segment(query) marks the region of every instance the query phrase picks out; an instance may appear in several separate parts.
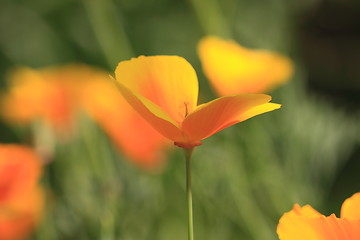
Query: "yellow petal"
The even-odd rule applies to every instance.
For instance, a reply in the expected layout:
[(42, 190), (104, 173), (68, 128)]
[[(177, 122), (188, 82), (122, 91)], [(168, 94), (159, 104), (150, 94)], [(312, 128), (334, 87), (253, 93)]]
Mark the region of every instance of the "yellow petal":
[(281, 218), (278, 225), (277, 229), (277, 233), (280, 239), (281, 240), (320, 240), (316, 231), (308, 221), (310, 219), (319, 218), (323, 216), (315, 210), (310, 206), (308, 205), (301, 207), (297, 204), (295, 204), (293, 209), (289, 212), (285, 213)]
[(310, 206), (311, 205), (306, 205), (302, 207), (301, 207), (297, 204), (295, 204), (293, 210), (297, 215), (302, 216), (308, 218), (313, 218), (323, 216), (322, 214), (321, 214)]
[(345, 200), (342, 206), (341, 211), (341, 218), (351, 219), (354, 220), (359, 220), (360, 222), (360, 193), (355, 193), (353, 196)]
[(183, 141), (182, 134), (179, 125), (164, 111), (157, 105), (144, 97), (136, 93), (125, 86), (121, 82), (117, 81), (117, 85), (119, 89), (123, 96), (134, 109), (154, 128), (160, 133), (167, 138), (173, 141)]
[(194, 110), (197, 104), (198, 90), (198, 82), (196, 74), (191, 65), (183, 58), (176, 56), (151, 56), (149, 57), (142, 56), (126, 61), (120, 62), (115, 72), (116, 80), (126, 87), (152, 102), (158, 106), (172, 119), (177, 123), (181, 123), (185, 117), (186, 113)]
[(34, 117), (38, 117), (42, 113), (44, 108), (48, 101), (47, 96), (48, 92), (52, 92), (52, 86), (42, 77), (41, 72), (28, 68), (22, 67), (14, 70), (10, 73), (8, 79), (10, 88), (6, 94), (1, 97), (1, 110), (0, 112), (2, 116), (11, 121), (23, 123), (31, 121)]
[(277, 228), (277, 232), (280, 240), (351, 240), (358, 240), (360, 236), (360, 221), (356, 220), (341, 219), (336, 217), (333, 213), (329, 218), (322, 215), (307, 205), (307, 206), (301, 208), (299, 205), (295, 205), (293, 209), (289, 212), (284, 214), (280, 220)]
[(278, 104), (268, 104), (272, 97), (262, 94), (242, 94), (238, 95), (228, 96), (216, 99), (208, 103), (200, 105), (194, 112), (190, 113), (183, 123), (182, 128), (189, 142), (195, 142), (205, 138), (225, 128), (259, 114), (266, 112), (271, 111), (280, 107)]
[(238, 119), (241, 121), (244, 121), (250, 118), (263, 113), (275, 110), (280, 108), (281, 106), (280, 104), (272, 103), (264, 103), (266, 104), (259, 105), (251, 108), (245, 112), (240, 116), (242, 117)]
[(216, 37), (206, 37), (199, 42), (198, 48), (198, 52), (203, 68), (205, 74), (217, 92), (220, 96), (244, 93), (261, 93), (268, 92), (274, 88), (288, 80), (293, 71), (293, 65), (290, 59), (277, 53), (263, 50), (253, 50), (244, 48), (232, 40), (226, 41)]

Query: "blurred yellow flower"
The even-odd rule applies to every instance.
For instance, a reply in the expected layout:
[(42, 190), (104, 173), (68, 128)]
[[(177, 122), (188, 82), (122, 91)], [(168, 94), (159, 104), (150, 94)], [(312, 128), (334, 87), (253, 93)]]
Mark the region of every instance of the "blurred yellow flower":
[(113, 141), (118, 148), (133, 161), (142, 167), (153, 169), (161, 166), (165, 159), (165, 151), (170, 142), (150, 126), (124, 99), (116, 88), (115, 84), (108, 77), (103, 80), (90, 82), (84, 86), (84, 96), (83, 94), (84, 105), (86, 109), (105, 131)]
[(17, 240), (26, 239), (31, 233), (40, 220), (42, 214), (44, 202), (44, 194), (39, 184), (39, 180), (42, 171), (42, 167), (39, 160), (33, 151), (29, 148), (17, 145), (8, 145), (0, 144), (0, 240)]
[(327, 217), (321, 214), (308, 205), (300, 207), (297, 203), (291, 211), (284, 214), (280, 220), (277, 228), (277, 232), (280, 240), (303, 240), (307, 239), (316, 240), (356, 240), (360, 239), (360, 193), (356, 193), (351, 197), (345, 200), (341, 209), (341, 217), (338, 218), (333, 214)]
[(262, 113), (274, 110), (279, 108), (280, 104), (269, 103), (271, 96), (260, 94), (246, 94), (226, 96), (212, 101), (208, 103), (197, 106), (198, 90), (198, 80), (195, 72), (191, 65), (183, 58), (176, 56), (153, 56), (149, 57), (141, 56), (127, 61), (120, 62), (115, 72), (116, 81), (121, 92), (125, 98), (133, 107), (137, 111), (158, 131), (164, 136), (172, 141), (178, 146), (185, 148), (191, 148), (195, 146), (201, 145), (201, 140), (206, 138), (227, 127)]
[(234, 41), (230, 40), (223, 40), (217, 37), (210, 36), (201, 39), (198, 45), (198, 52), (203, 68), (205, 75), (210, 81), (216, 91), (220, 96), (233, 94), (248, 93), (265, 93), (282, 84), (290, 78), (293, 72), (293, 62), (288, 58), (276, 53), (264, 50), (254, 50), (245, 48), (241, 46)]

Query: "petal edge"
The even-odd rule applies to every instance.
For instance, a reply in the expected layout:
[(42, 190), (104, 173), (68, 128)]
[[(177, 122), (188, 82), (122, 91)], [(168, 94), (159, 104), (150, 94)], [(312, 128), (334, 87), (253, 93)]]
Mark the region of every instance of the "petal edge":
[(158, 106), (154, 103), (131, 90), (126, 87), (121, 83), (117, 81), (115, 81), (118, 88), (123, 96), (126, 100), (143, 118), (159, 132), (164, 136), (169, 139), (173, 141), (182, 141), (182, 134), (178, 124), (172, 119)]

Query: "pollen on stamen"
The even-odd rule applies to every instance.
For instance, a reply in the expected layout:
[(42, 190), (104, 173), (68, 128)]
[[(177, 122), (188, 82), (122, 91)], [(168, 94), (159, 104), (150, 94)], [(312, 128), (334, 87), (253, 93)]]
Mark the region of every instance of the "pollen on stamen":
[(189, 103), (188, 102), (184, 102), (185, 110), (185, 117), (187, 117), (188, 113), (188, 105)]
[[(178, 114), (180, 115), (180, 117), (184, 119), (185, 118), (186, 118), (189, 113), (188, 111), (188, 107), (189, 103), (188, 102), (184, 102), (183, 105), (182, 104), (179, 108), (181, 109)], [(182, 115), (182, 108), (185, 107), (185, 111), (184, 115)]]

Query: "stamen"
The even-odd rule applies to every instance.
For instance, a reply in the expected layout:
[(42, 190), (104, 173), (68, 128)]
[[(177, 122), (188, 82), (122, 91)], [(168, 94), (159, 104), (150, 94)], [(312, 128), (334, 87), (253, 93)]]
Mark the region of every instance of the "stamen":
[(185, 110), (185, 117), (187, 117), (188, 113), (188, 103), (186, 102), (184, 102)]

